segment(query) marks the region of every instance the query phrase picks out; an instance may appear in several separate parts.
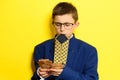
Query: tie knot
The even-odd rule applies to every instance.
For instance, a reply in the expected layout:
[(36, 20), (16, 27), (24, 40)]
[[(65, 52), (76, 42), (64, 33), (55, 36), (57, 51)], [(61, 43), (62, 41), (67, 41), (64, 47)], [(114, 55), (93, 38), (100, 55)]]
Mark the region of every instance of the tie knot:
[(56, 38), (61, 44), (65, 42), (65, 41), (69, 39), (63, 34), (59, 34), (61, 35), (57, 36), (57, 38)]

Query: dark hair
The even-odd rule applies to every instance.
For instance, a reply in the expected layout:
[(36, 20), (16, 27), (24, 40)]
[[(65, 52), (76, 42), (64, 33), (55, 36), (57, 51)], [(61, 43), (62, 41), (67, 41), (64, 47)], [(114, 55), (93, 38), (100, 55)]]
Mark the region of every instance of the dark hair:
[(65, 2), (59, 2), (61, 3), (57, 4), (53, 10), (52, 16), (53, 20), (55, 16), (58, 15), (71, 14), (72, 14), (73, 19), (76, 21), (78, 20), (78, 17), (77, 10), (71, 3)]

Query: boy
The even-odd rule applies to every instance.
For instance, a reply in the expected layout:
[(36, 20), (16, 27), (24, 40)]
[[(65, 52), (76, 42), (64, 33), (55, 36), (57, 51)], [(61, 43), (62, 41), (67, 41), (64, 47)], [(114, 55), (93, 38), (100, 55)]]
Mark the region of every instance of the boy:
[[(53, 22), (52, 23), (55, 28), (57, 33), (54, 39), (51, 39), (44, 42), (36, 46), (34, 52), (34, 59), (36, 70), (32, 78), (32, 80), (98, 80), (97, 66), (98, 60), (97, 53), (96, 49), (92, 46), (78, 39), (76, 39), (73, 33), (74, 29), (78, 27), (79, 26), (77, 10), (76, 9), (72, 4), (66, 2), (62, 2), (58, 4), (57, 4), (53, 10), (53, 12), (52, 16)], [(48, 59), (57, 64), (58, 63), (62, 63), (60, 64), (64, 65), (64, 68), (53, 68), (45, 69), (38, 65), (38, 61), (41, 59)], [(59, 47), (59, 48), (56, 47), (60, 46)], [(56, 60), (59, 59), (61, 60)], [(63, 56), (60, 56), (61, 55)], [(57, 58), (58, 57), (60, 58)], [(60, 59), (61, 58), (63, 59)]]

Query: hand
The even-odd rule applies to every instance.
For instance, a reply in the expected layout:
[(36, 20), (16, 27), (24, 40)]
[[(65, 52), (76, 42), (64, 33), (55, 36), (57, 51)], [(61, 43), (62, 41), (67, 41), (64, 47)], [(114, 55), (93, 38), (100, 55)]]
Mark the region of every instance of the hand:
[(49, 70), (51, 75), (56, 76), (58, 76), (62, 73), (63, 69), (51, 69)]
[(40, 67), (39, 67), (37, 71), (38, 75), (42, 77), (42, 78), (46, 78), (50, 76), (49, 69), (44, 69)]

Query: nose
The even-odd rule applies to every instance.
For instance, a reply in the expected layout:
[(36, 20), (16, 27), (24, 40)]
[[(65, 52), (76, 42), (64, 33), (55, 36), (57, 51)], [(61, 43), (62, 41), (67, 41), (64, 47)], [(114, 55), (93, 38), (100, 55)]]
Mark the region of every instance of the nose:
[(60, 31), (64, 31), (64, 25), (61, 25), (60, 30)]

